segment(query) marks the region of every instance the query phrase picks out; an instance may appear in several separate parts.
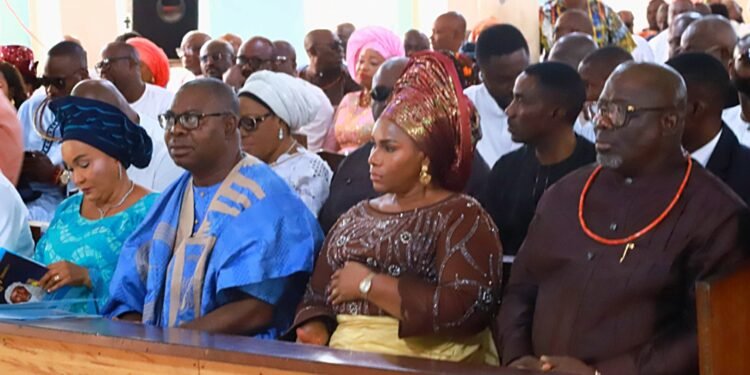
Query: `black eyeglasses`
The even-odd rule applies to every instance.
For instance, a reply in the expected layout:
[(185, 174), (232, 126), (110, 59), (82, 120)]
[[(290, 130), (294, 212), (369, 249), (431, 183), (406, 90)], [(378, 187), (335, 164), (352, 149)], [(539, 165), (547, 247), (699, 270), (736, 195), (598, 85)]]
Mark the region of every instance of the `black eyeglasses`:
[(253, 70), (257, 70), (263, 66), (267, 64), (271, 63), (271, 61), (262, 59), (255, 57), (250, 58), (243, 56), (238, 56), (236, 60), (236, 64), (242, 66), (246, 65)]
[(200, 49), (200, 47), (189, 47), (181, 48), (183, 47), (179, 47), (174, 50), (179, 58), (182, 58), (186, 56), (190, 56), (199, 55)]
[(228, 112), (202, 113), (188, 112), (180, 114), (176, 114), (170, 111), (158, 116), (160, 126), (168, 132), (171, 132), (175, 125), (175, 124), (179, 123), (184, 129), (191, 130), (197, 129), (202, 121), (207, 117), (216, 117), (232, 115), (232, 113)]
[(248, 132), (254, 132), (262, 122), (273, 115), (273, 113), (266, 113), (266, 114), (258, 116), (253, 117), (247, 116), (240, 117), (239, 122), (240, 129), (244, 130)]
[(45, 87), (48, 88), (52, 86), (60, 90), (65, 89), (67, 79), (71, 77), (77, 73), (77, 71), (66, 76), (60, 77), (51, 77), (46, 75), (42, 76), (39, 80), (40, 84)]
[(225, 54), (226, 53), (218, 52), (220, 53), (216, 53), (204, 55), (200, 56), (200, 61), (203, 63), (208, 63), (210, 57), (213, 61), (219, 61), (224, 59), (229, 56), (229, 60), (234, 60), (234, 56)]
[(622, 128), (629, 122), (632, 116), (640, 112), (655, 111), (662, 111), (674, 108), (673, 106), (647, 107), (637, 107), (633, 105), (601, 100), (592, 104), (588, 109), (590, 114), (594, 119), (596, 125), (604, 118), (608, 119), (612, 128)]
[(373, 101), (381, 102), (385, 102), (390, 96), (392, 91), (392, 88), (387, 87), (383, 86), (377, 86), (372, 89), (371, 93), (371, 97)]
[(103, 71), (109, 68), (111, 64), (117, 61), (122, 60), (131, 60), (131, 56), (120, 56), (122, 57), (118, 57), (106, 58), (102, 60), (95, 65), (95, 69), (99, 74)]

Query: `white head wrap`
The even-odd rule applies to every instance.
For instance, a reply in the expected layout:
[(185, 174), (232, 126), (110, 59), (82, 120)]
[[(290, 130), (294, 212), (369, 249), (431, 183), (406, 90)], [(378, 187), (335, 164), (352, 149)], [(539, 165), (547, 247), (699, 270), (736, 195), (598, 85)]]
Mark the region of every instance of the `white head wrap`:
[(259, 71), (251, 75), (239, 91), (237, 95), (251, 94), (263, 101), (272, 111), (288, 125), (293, 132), (313, 121), (319, 105), (318, 99), (310, 94), (309, 90), (300, 79), (286, 74), (267, 71)]

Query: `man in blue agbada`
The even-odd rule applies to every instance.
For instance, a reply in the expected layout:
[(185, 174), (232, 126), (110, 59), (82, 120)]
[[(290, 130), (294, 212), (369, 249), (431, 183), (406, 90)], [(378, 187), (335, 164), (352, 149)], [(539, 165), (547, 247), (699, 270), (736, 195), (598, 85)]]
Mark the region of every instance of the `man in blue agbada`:
[(288, 327), (313, 266), (315, 255), (322, 241), (322, 233), (314, 217), (286, 183), (261, 161), (241, 152), (238, 125), (239, 104), (231, 89), (219, 80), (199, 79), (184, 85), (176, 95), (170, 110), (159, 118), (166, 131), (165, 138), (171, 157), (188, 172), (161, 194), (143, 223), (125, 243), (110, 287), (111, 299), (105, 310), (105, 316), (163, 327), (180, 327), (210, 332), (248, 335), (268, 339), (275, 338)]

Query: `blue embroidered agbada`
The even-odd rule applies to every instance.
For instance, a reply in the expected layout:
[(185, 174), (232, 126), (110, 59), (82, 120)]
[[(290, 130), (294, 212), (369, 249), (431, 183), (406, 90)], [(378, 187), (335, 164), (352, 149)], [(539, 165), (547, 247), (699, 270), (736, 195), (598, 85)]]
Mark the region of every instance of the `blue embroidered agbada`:
[(186, 174), (160, 195), (144, 222), (125, 243), (110, 288), (110, 301), (103, 313), (109, 317), (116, 317), (128, 312), (142, 313), (142, 323), (164, 327), (175, 327), (197, 319), (224, 305), (242, 298), (244, 293), (274, 306), (272, 325), (252, 334), (259, 338), (274, 339), (290, 326), (297, 303), (302, 295), (323, 236), (316, 220), (304, 204), (269, 167), (251, 156), (245, 156), (221, 184), (211, 187), (193, 187), (191, 175)]

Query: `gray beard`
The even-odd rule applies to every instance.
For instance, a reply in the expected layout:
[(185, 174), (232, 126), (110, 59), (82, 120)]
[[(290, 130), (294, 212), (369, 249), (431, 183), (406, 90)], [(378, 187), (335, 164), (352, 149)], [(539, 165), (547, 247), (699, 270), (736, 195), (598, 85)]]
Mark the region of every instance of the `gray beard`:
[(597, 154), (597, 161), (602, 167), (612, 169), (616, 169), (620, 167), (623, 163), (623, 159), (618, 155), (607, 155)]

